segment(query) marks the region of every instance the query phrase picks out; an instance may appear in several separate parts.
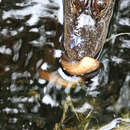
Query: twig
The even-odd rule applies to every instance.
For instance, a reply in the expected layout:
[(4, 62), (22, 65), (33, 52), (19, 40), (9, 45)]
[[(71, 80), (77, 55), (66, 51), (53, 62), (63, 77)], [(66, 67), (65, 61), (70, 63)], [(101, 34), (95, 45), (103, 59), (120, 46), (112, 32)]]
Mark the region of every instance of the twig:
[(114, 38), (115, 38), (119, 36), (126, 35), (130, 35), (130, 33), (120, 33), (118, 34), (112, 35), (111, 37), (107, 38), (105, 42), (107, 42), (113, 39)]

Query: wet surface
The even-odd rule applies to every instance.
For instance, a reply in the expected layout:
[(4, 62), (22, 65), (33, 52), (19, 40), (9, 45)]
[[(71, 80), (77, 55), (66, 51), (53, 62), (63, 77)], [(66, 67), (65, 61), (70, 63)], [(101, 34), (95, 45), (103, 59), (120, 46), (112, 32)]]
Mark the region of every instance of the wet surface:
[[(59, 9), (60, 4), (58, 0), (53, 1), (49, 0), (26, 0), (22, 1), (12, 0), (1, 0), (0, 3), (0, 116), (0, 130), (15, 129), (27, 130), (34, 129), (40, 130), (41, 129), (50, 130), (54, 128), (56, 123), (59, 123), (62, 117), (64, 105), (65, 103), (68, 90), (59, 86), (55, 86), (45, 80), (39, 78), (38, 72), (38, 68), (46, 69), (52, 73), (58, 72), (61, 67), (60, 62), (60, 56), (64, 49), (63, 48), (62, 33), (63, 35), (62, 14), (60, 7)], [(101, 61), (103, 64), (104, 68), (101, 73), (81, 86), (79, 86), (71, 91), (71, 96), (75, 111), (80, 114), (82, 113), (87, 114), (90, 110), (94, 111), (92, 115), (94, 117), (91, 122), (90, 127), (95, 124), (99, 126), (109, 122), (117, 117), (120, 117), (123, 112), (129, 112), (130, 104), (130, 52), (130, 35), (123, 35), (125, 36), (120, 36), (105, 44), (102, 55)], [(130, 4), (129, 0), (118, 0), (116, 3), (112, 20), (110, 26), (108, 36), (119, 33), (130, 32), (130, 22), (129, 18), (130, 10)], [(67, 120), (62, 125), (65, 127), (72, 127), (78, 124), (74, 113), (70, 108), (67, 113)]]

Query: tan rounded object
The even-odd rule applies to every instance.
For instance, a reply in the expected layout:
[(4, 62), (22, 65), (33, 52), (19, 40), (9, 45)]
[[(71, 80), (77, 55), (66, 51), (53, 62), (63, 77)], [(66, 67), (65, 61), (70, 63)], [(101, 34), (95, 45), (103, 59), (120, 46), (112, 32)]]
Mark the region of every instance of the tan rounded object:
[(81, 61), (77, 62), (79, 61), (72, 61), (72, 62), (64, 60), (62, 57), (61, 62), (61, 63), (64, 70), (68, 72), (69, 74), (74, 75), (82, 75), (88, 73), (90, 73), (94, 71), (99, 68), (100, 62), (93, 58), (89, 57), (84, 57)]
[(78, 79), (80, 80), (75, 82), (74, 81), (70, 82), (72, 81), (67, 81), (63, 79), (57, 75), (50, 72), (44, 71), (40, 69), (38, 70), (40, 78), (42, 78), (48, 81), (53, 83), (55, 85), (59, 85), (63, 87), (67, 87), (68, 86), (72, 88), (75, 88), (79, 82), (80, 83), (84, 81), (82, 79)]

